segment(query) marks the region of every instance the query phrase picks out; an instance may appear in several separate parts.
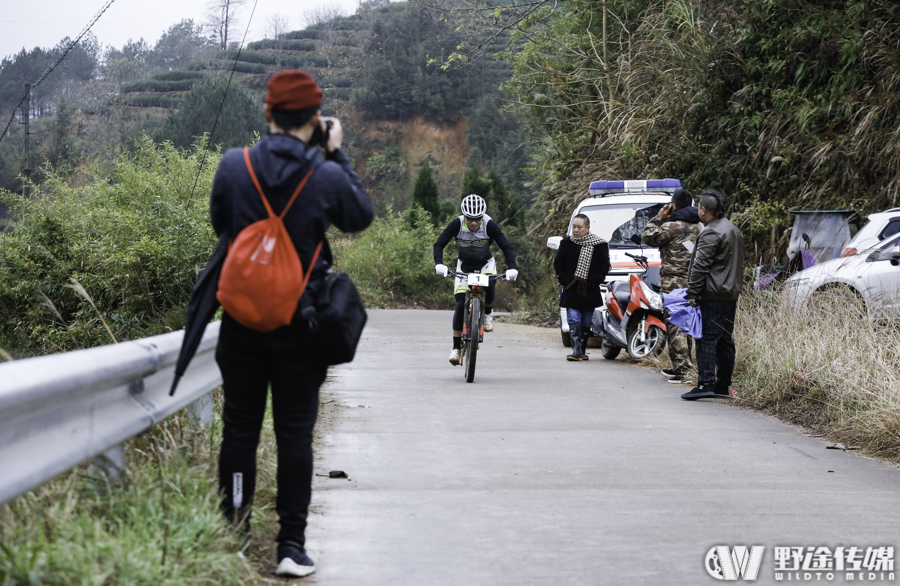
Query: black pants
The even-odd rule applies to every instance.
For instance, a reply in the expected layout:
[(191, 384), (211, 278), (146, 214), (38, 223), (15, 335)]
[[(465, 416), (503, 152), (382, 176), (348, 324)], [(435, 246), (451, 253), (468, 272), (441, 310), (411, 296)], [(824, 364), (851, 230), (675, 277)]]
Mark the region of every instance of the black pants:
[[(463, 320), (464, 306), (466, 293), (455, 293), (455, 300), (456, 304), (452, 322), (453, 331), (461, 331), (463, 328)], [(486, 314), (492, 313), (492, 305), (495, 298), (495, 288), (496, 282), (492, 281), (490, 285), (485, 292), (485, 305), (484, 310)]]
[(223, 511), (230, 520), (248, 515), (255, 490), (257, 448), (266, 407), (269, 383), (272, 391), (272, 407), (278, 454), (276, 509), (281, 527), (276, 539), (280, 543), (289, 541), (304, 546), (313, 467), (312, 435), (317, 416), (319, 388), (324, 381), (327, 369), (325, 365), (309, 363), (305, 358), (303, 331), (292, 325), (264, 334), (240, 325), (226, 313), (223, 319), (216, 356), (223, 378), (225, 403), (223, 415), (224, 431), (219, 463), (219, 478)]
[(698, 383), (702, 386), (713, 386), (715, 390), (724, 391), (731, 387), (736, 353), (733, 339), (734, 323), (736, 313), (737, 301), (708, 301), (700, 300), (700, 306), (702, 321), (702, 338), (696, 340), (696, 352), (698, 372)]

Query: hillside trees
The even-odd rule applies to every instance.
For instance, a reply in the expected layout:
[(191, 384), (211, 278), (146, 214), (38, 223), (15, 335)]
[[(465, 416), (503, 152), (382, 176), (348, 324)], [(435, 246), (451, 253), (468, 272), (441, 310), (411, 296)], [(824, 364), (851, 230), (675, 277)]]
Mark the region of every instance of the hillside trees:
[(435, 18), (432, 12), (418, 5), (397, 3), (379, 7), (364, 15), (371, 23), (371, 30), (366, 47), (367, 55), (365, 89), (359, 93), (356, 102), (367, 119), (403, 120), (416, 115), (421, 115), (435, 121), (451, 121), (468, 112), (479, 97), (490, 87), (496, 87), (502, 78), (493, 73), (486, 76), (484, 68), (444, 70), (432, 58), (449, 53), (460, 42), (459, 34), (445, 22)]
[(237, 31), (239, 27), (239, 15), (246, 7), (248, 0), (208, 0), (206, 6), (206, 17), (210, 32), (210, 41), (217, 45), (223, 51), (237, 45), (238, 40)]
[[(866, 212), (896, 204), (900, 196), (900, 151), (895, 147), (900, 105), (895, 98), (900, 82), (900, 11), (894, 2), (774, 0), (770, 2), (730, 2), (606, 0), (568, 3), (560, 8), (543, 7), (531, 13), (515, 35), (523, 44), (505, 55), (516, 71), (506, 87), (546, 139), (541, 143), (539, 178), (544, 190), (539, 203), (548, 216), (560, 210), (559, 224), (592, 179), (675, 176), (694, 189), (714, 186), (724, 190), (735, 211), (747, 210), (738, 219), (768, 257), (782, 245), (781, 232), (788, 218), (771, 210), (857, 207)], [(545, 222), (542, 230), (558, 230)]]
[(503, 224), (516, 225), (519, 219), (519, 213), (522, 208), (521, 198), (503, 179), (496, 170), (490, 169), (486, 172), (479, 166), (473, 166), (466, 170), (461, 191), (462, 196), (473, 194), (479, 195), (485, 199), (488, 209), (488, 214), (499, 223)]
[(228, 79), (224, 77), (216, 77), (198, 82), (184, 96), (181, 106), (169, 116), (164, 126), (157, 135), (158, 139), (171, 141), (176, 147), (189, 148), (196, 142), (196, 138), (210, 132), (210, 143), (221, 146), (225, 148), (252, 144), (256, 133), (262, 133), (265, 129), (265, 122), (261, 113), (263, 109), (258, 96), (237, 83), (228, 84)]
[(209, 53), (211, 46), (209, 40), (205, 37), (203, 26), (190, 19), (183, 19), (163, 33), (147, 57), (148, 63), (155, 69), (166, 71), (179, 70), (192, 61), (199, 60)]
[(112, 46), (108, 47), (104, 55), (104, 62), (102, 72), (104, 81), (111, 83), (117, 88), (123, 84), (137, 81), (145, 78), (149, 72), (149, 66), (148, 59), (151, 49), (148, 43), (141, 37), (136, 41), (129, 39), (120, 50)]
[[(31, 92), (31, 107), (33, 116), (51, 115), (60, 94), (69, 93), (76, 87), (88, 81), (99, 65), (100, 53), (99, 44), (95, 36), (88, 34), (79, 44), (75, 45), (66, 57), (44, 81)], [(8, 116), (12, 114), (12, 108), (19, 103), (25, 92), (25, 84), (35, 84), (49, 67), (54, 64), (65, 49), (71, 43), (71, 39), (65, 37), (52, 49), (35, 48), (30, 51), (24, 49), (14, 56), (7, 56), (0, 61), (0, 112)]]
[[(186, 155), (170, 145), (157, 145), (145, 138), (137, 144), (134, 153), (120, 152), (111, 165), (96, 164), (85, 167), (77, 185), (53, 171), (31, 199), (3, 192), (3, 200), (11, 208), (13, 232), (0, 235), (0, 346), (17, 356), (44, 354), (111, 343), (101, 320), (105, 321), (119, 341), (182, 328), (185, 307), (198, 272), (204, 266), (216, 243), (209, 221), (207, 207), (189, 199), (204, 154)], [(208, 194), (216, 167), (215, 155), (203, 168), (197, 192)], [(84, 288), (98, 310), (70, 286), (77, 282)]]
[(413, 192), (413, 205), (418, 205), (431, 214), (432, 220), (436, 225), (440, 219), (440, 208), (438, 200), (439, 194), (438, 186), (433, 177), (431, 166), (427, 159), (420, 169), (415, 182)]

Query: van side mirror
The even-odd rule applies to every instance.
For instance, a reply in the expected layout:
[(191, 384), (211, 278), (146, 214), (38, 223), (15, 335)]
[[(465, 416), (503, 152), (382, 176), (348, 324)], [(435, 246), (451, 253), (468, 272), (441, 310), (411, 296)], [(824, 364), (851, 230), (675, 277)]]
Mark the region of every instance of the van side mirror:
[(554, 250), (558, 250), (563, 237), (557, 236), (547, 238), (547, 247)]

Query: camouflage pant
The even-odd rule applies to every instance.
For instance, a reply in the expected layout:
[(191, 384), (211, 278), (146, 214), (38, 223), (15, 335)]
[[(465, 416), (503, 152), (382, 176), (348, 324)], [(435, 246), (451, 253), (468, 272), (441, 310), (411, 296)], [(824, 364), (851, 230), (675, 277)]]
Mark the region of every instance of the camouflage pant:
[[(691, 367), (692, 363), (691, 357), (693, 350), (693, 339), (689, 336), (679, 331), (678, 327), (666, 320), (667, 332), (667, 339), (669, 356), (672, 363), (672, 370), (680, 373), (684, 373)], [(687, 287), (687, 277), (681, 277), (663, 276), (660, 283), (662, 291), (668, 293), (675, 289)]]

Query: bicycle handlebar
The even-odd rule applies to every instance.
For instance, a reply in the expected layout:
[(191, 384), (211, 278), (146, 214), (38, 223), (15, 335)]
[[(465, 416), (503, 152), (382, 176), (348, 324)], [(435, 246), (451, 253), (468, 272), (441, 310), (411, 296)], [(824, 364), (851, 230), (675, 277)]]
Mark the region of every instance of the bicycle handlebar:
[[(455, 271), (449, 270), (446, 277), (467, 277), (471, 274), (484, 274), (482, 273), (468, 273), (460, 271)], [(494, 279), (507, 280), (505, 274), (486, 274), (490, 279)]]

